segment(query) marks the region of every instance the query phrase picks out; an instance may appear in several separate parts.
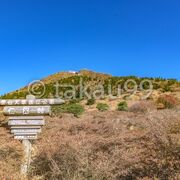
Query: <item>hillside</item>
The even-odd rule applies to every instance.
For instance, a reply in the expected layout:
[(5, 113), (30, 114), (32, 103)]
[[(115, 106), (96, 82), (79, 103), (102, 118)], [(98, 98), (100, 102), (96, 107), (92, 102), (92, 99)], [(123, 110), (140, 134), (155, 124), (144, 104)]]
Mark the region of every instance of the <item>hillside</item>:
[[(108, 89), (109, 83), (111, 86), (113, 96), (117, 94), (117, 87), (120, 86), (122, 87), (122, 90), (124, 90), (124, 86), (128, 79), (135, 81), (137, 83), (138, 87), (142, 81), (146, 79), (150, 80), (152, 82), (153, 86), (153, 90), (157, 90), (161, 92), (179, 92), (180, 90), (180, 82), (174, 79), (153, 78), (149, 78), (143, 77), (145, 78), (134, 77), (136, 76), (118, 77), (112, 76), (107, 74), (99, 73), (87, 70), (82, 70), (78, 72), (60, 72), (49, 76), (41, 80), (44, 84), (46, 89), (44, 94), (41, 98), (48, 98), (55, 97), (57, 96), (55, 84), (58, 83), (61, 85), (71, 85), (75, 86), (76, 92), (76, 98), (80, 98), (79, 95), (79, 89), (81, 81), (84, 86), (89, 86), (88, 88), (88, 92), (94, 91), (99, 85), (103, 85), (105, 95), (108, 95)], [(28, 86), (26, 86), (14, 92), (9, 93), (2, 96), (0, 97), (3, 99), (8, 99), (25, 98), (27, 94), (29, 94), (28, 90)], [(58, 92), (59, 94), (60, 95), (64, 93), (67, 89), (70, 89), (70, 87), (66, 87), (68, 88), (59, 88)], [(42, 86), (38, 85), (35, 87), (35, 91), (41, 93), (43, 90)], [(143, 88), (148, 89), (149, 87), (147, 82), (147, 84), (145, 83)], [(133, 89), (133, 85), (132, 83), (132, 87)]]
[[(147, 113), (108, 111), (101, 112), (96, 110), (87, 111), (78, 118), (70, 114), (64, 113), (46, 119), (46, 124), (38, 140), (33, 142), (33, 154), (29, 179), (37, 180), (40, 179), (57, 179), (61, 180), (65, 179), (72, 180), (76, 179), (81, 180), (91, 179), (96, 180), (110, 180), (145, 179), (149, 180), (154, 179), (179, 179), (180, 175), (180, 130), (180, 109), (172, 110), (152, 111)], [(1, 117), (0, 136), (0, 178), (18, 180), (22, 178), (19, 173), (23, 155), (22, 146), (20, 142), (14, 139), (10, 134), (5, 121)]]
[[(128, 77), (114, 77), (109, 75), (85, 70), (78, 72), (70, 72), (58, 73), (42, 79), (47, 90), (43, 97), (52, 97), (55, 92), (54, 86), (57, 80), (61, 84), (74, 84), (77, 90), (76, 99), (69, 99), (65, 104), (61, 105), (52, 106), (52, 116), (45, 118), (46, 124), (43, 128), (42, 132), (39, 136), (38, 140), (32, 141), (32, 160), (31, 165), (27, 179), (38, 180), (109, 180), (149, 180), (153, 179), (172, 180), (180, 180), (180, 84), (177, 80), (157, 78), (149, 78), (152, 82), (154, 86), (152, 93), (145, 99), (143, 99), (144, 93), (138, 86), (136, 93), (128, 92), (124, 88), (121, 95), (117, 96), (116, 88), (119, 83), (122, 87), (128, 79), (132, 79), (138, 84), (146, 78), (140, 78), (132, 76)], [(13, 139), (9, 129), (7, 119), (0, 113), (0, 179), (24, 180), (25, 178), (20, 175), (20, 170), (23, 159), (23, 152), (21, 142)], [(89, 91), (95, 90), (98, 84), (102, 85), (105, 90), (105, 97), (97, 99), (79, 98), (79, 83), (83, 78), (83, 84), (89, 85)], [(17, 91), (3, 96), (0, 98), (24, 98), (27, 93), (28, 95), (27, 86)], [(113, 97), (108, 97), (107, 85), (111, 80)], [(148, 90), (148, 85), (144, 84), (144, 89)], [(35, 90), (40, 90), (40, 86)]]

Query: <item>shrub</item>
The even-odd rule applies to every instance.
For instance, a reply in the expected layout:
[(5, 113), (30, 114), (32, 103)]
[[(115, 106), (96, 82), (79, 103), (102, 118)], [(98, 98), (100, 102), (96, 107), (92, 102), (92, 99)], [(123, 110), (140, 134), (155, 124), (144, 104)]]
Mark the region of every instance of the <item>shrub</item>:
[(167, 109), (173, 108), (177, 105), (177, 101), (176, 98), (171, 95), (162, 95), (164, 96), (160, 96), (157, 101), (158, 104), (163, 104), (165, 108), (169, 108)]
[[(41, 177), (41, 179), (63, 180), (67, 179), (71, 180), (80, 179), (78, 180), (88, 179), (97, 180), (95, 179), (102, 180), (106, 180), (107, 175), (103, 175), (97, 171), (95, 171), (93, 167), (89, 162), (89, 161), (86, 156), (84, 156), (81, 149), (76, 149), (68, 144), (64, 144), (66, 145), (60, 145), (56, 147), (54, 147), (58, 150), (52, 152), (50, 149), (43, 149), (41, 153), (37, 156), (31, 164), (31, 166), (29, 174), (29, 179), (34, 179), (32, 178), (36, 176)], [(83, 153), (86, 154), (88, 153)]]
[(83, 113), (84, 111), (84, 107), (81, 105), (77, 103), (73, 104), (69, 104), (67, 107), (67, 112), (70, 113), (74, 114), (75, 117), (77, 117)]
[(88, 98), (86, 105), (91, 105), (95, 104), (95, 99), (93, 98), (89, 99)]
[(119, 103), (117, 108), (119, 112), (120, 111), (127, 111), (128, 110), (128, 106), (126, 101), (121, 102)]
[(97, 105), (97, 109), (100, 111), (105, 111), (109, 109), (109, 106), (107, 104), (103, 103), (98, 103)]
[(164, 84), (163, 91), (164, 92), (171, 92), (172, 91), (171, 87), (167, 84), (165, 86)]
[(53, 116), (57, 116), (61, 113), (65, 113), (66, 112), (67, 104), (63, 104), (61, 105), (53, 105), (51, 109), (52, 109), (52, 114)]
[(72, 104), (79, 103), (80, 103), (81, 100), (77, 98), (76, 99), (72, 99), (68, 102)]
[(61, 113), (70, 113), (74, 115), (75, 117), (79, 117), (79, 115), (81, 115), (84, 111), (84, 107), (81, 105), (77, 103), (67, 103), (69, 104), (65, 104), (58, 106), (54, 106), (52, 107), (52, 111), (53, 115), (57, 116)]
[(179, 134), (180, 132), (180, 122), (175, 122), (177, 123), (172, 124), (169, 129), (169, 132), (172, 134)]
[(76, 173), (78, 171), (78, 167), (79, 163), (77, 157), (77, 153), (74, 149), (67, 145), (62, 145), (57, 148), (57, 152), (53, 153), (49, 152), (44, 152), (39, 155), (34, 161), (31, 165), (34, 168), (31, 168), (30, 172), (30, 176), (34, 176), (34, 174), (40, 176), (42, 176), (43, 174), (44, 179), (73, 179), (73, 177)]
[(146, 101), (142, 101), (138, 102), (132, 105), (129, 109), (129, 111), (134, 112), (140, 112), (144, 113), (148, 111), (149, 110), (155, 109), (154, 105), (150, 102)]
[(153, 82), (153, 89), (155, 90), (160, 89), (160, 85), (156, 82)]

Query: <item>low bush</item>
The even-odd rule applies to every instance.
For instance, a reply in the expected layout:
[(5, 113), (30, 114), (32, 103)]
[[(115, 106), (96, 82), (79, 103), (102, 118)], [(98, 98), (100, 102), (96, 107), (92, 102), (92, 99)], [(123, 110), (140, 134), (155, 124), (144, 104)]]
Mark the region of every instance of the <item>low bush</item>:
[(53, 106), (52, 109), (52, 114), (55, 116), (57, 116), (61, 113), (70, 113), (74, 115), (75, 117), (79, 117), (79, 115), (81, 115), (84, 111), (84, 107), (81, 105), (77, 103), (67, 103), (69, 104), (65, 104), (58, 106)]
[(83, 155), (81, 150), (78, 150), (71, 146), (67, 144), (65, 145), (59, 145), (56, 152), (46, 151), (45, 150), (35, 158), (35, 159), (32, 164), (31, 162), (31, 167), (29, 175), (29, 179), (31, 179), (35, 176), (38, 176), (42, 178), (40, 179), (48, 179), (57, 180), (55, 179), (62, 180), (74, 180), (78, 179), (82, 180), (85, 179), (104, 180), (108, 178), (104, 178), (102, 174), (98, 173), (98, 171), (95, 171), (95, 168), (93, 168), (87, 159), (87, 157)]
[(100, 111), (105, 111), (109, 109), (109, 106), (107, 104), (103, 103), (98, 103), (97, 105), (97, 109)]
[(151, 102), (145, 101), (141, 101), (139, 102), (138, 102), (132, 105), (129, 109), (129, 111), (134, 112), (139, 112), (144, 113), (148, 111), (149, 110), (155, 109), (155, 107), (153, 103)]
[(119, 103), (117, 109), (119, 111), (127, 111), (128, 110), (128, 106), (126, 101), (123, 101)]
[(95, 99), (93, 98), (89, 99), (88, 98), (86, 105), (91, 105), (95, 104)]
[(77, 117), (83, 113), (84, 111), (84, 107), (81, 105), (77, 103), (73, 104), (69, 104), (67, 107), (67, 112), (70, 113), (74, 114), (75, 117)]
[(167, 84), (165, 85), (164, 86), (162, 90), (164, 91), (162, 92), (171, 92), (172, 91), (171, 87)]
[(79, 103), (80, 103), (80, 99), (76, 98), (77, 99), (72, 99), (68, 102), (72, 104)]
[(67, 145), (63, 146), (60, 146), (56, 153), (46, 152), (41, 153), (34, 161), (31, 165), (30, 177), (35, 175), (42, 176), (43, 174), (44, 179), (69, 179), (74, 178), (73, 176), (75, 175), (78, 170), (78, 162), (77, 155), (76, 151)]
[(169, 129), (169, 132), (173, 134), (179, 134), (180, 132), (180, 122), (175, 122), (177, 123), (172, 124)]
[(170, 95), (162, 95), (164, 96), (160, 96), (157, 101), (157, 104), (163, 104), (164, 106), (164, 108), (171, 109), (169, 108), (174, 108), (177, 104), (177, 100), (174, 96)]

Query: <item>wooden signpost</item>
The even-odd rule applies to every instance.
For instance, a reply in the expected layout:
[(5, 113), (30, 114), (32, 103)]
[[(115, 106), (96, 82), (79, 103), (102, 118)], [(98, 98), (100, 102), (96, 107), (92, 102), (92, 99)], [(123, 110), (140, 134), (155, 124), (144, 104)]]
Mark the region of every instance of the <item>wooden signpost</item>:
[(13, 134), (17, 133), (15, 134), (20, 133), (28, 133), (26, 134), (31, 133), (40, 133), (41, 131), (40, 127), (39, 129), (26, 129), (20, 128), (18, 129), (11, 129), (11, 133), (15, 133)]
[(15, 100), (8, 99), (4, 100), (0, 100), (0, 105), (5, 106), (19, 106), (17, 105), (21, 106), (22, 104), (22, 106), (27, 105), (35, 105), (33, 106), (38, 105), (57, 105), (62, 104), (65, 102), (61, 99), (35, 99), (34, 97), (30, 96), (28, 97), (31, 97), (27, 99)]
[(25, 116), (27, 115), (30, 116), (45, 115), (50, 115), (51, 113), (50, 106), (12, 106), (10, 107), (5, 107), (3, 111), (4, 113), (4, 115), (11, 116), (23, 116), (21, 115)]
[(24, 159), (25, 161), (21, 168), (21, 173), (25, 176), (27, 175), (31, 160), (31, 150), (32, 146), (30, 140), (34, 140), (38, 138), (38, 135), (41, 131), (42, 126), (45, 125), (45, 121), (44, 116), (51, 115), (51, 109), (50, 105), (59, 105), (64, 103), (65, 102), (61, 99), (35, 99), (35, 97), (31, 95), (30, 95), (25, 98), (27, 99), (17, 100), (9, 100), (11, 99), (4, 100), (0, 100), (0, 104), (1, 106), (5, 106), (3, 110), (4, 115), (8, 116), (8, 125), (10, 126), (10, 130), (13, 135), (14, 135), (14, 139), (21, 140), (24, 147), (24, 151), (25, 155)]

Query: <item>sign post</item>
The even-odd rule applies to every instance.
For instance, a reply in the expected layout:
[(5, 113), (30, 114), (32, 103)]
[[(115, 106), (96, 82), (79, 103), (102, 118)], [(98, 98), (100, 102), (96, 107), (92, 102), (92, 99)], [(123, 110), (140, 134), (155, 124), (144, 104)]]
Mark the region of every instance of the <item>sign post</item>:
[(30, 95), (25, 98), (27, 99), (17, 100), (19, 99), (14, 100), (8, 99), (10, 100), (0, 100), (0, 104), (1, 106), (5, 106), (3, 110), (4, 115), (8, 116), (9, 117), (8, 122), (9, 127), (10, 125), (11, 132), (14, 136), (14, 139), (21, 140), (24, 148), (24, 162), (21, 167), (21, 173), (23, 176), (27, 176), (29, 168), (31, 161), (31, 155), (32, 147), (31, 140), (35, 140), (38, 138), (38, 134), (41, 132), (41, 128), (45, 125), (45, 121), (44, 116), (49, 115), (51, 115), (51, 109), (50, 105), (59, 105), (64, 103), (65, 102), (61, 99), (36, 99), (35, 96)]
[(25, 139), (21, 141), (23, 142), (22, 143), (24, 148), (24, 164), (22, 164), (21, 169), (21, 173), (23, 176), (27, 176), (31, 161), (31, 157), (32, 145), (29, 139)]

